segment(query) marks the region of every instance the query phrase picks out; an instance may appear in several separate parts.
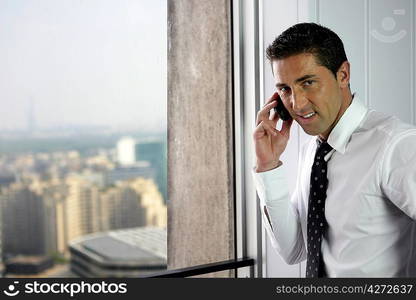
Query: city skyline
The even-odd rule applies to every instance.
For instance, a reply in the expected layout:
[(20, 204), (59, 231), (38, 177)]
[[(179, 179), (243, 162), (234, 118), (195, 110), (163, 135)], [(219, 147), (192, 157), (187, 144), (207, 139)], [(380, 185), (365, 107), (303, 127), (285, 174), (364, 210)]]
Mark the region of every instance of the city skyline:
[(0, 125), (0, 131), (43, 129), (68, 127), (107, 126), (111, 128), (125, 128), (163, 131), (167, 125), (166, 108), (167, 73), (166, 69), (167, 53), (167, 37), (166, 0), (116, 1), (112, 0), (98, 1), (64, 1), (0, 0), (0, 7), (0, 56), (0, 98), (3, 104), (0, 109), (3, 121)]
[[(135, 142), (110, 149), (97, 149), (93, 152), (83, 154), (74, 150), (0, 155), (0, 201), (1, 207), (0, 238), (3, 242), (0, 246), (0, 264), (3, 257), (9, 276), (18, 275), (19, 263), (32, 262), (36, 261), (40, 269), (45, 263), (49, 266), (45, 272), (63, 271), (67, 275), (69, 265), (62, 269), (62, 264), (71, 259), (68, 252), (71, 241), (95, 233), (105, 233), (116, 229), (157, 227), (166, 229), (167, 224), (166, 187), (164, 164), (153, 163), (157, 153), (158, 162), (163, 160), (163, 142), (154, 140), (142, 141), (128, 138)], [(123, 152), (137, 151), (132, 159), (126, 162), (123, 158)], [(54, 262), (59, 262), (58, 270), (50, 269)], [(46, 276), (46, 272), (39, 275)]]

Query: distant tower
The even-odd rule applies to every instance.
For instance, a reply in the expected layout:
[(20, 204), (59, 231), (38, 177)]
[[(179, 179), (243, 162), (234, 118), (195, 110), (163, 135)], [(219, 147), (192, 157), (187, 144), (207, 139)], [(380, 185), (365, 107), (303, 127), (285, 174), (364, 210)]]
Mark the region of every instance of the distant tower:
[(122, 137), (117, 143), (117, 160), (120, 165), (126, 166), (134, 164), (136, 162), (135, 149), (136, 142), (133, 138), (129, 137)]

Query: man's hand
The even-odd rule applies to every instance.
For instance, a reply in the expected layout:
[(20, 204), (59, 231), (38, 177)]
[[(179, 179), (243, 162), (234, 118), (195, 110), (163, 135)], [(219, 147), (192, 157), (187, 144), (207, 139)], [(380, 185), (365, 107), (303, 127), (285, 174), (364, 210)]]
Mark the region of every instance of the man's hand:
[(257, 113), (256, 126), (253, 135), (255, 146), (256, 157), (257, 161), (256, 172), (263, 172), (275, 168), (281, 164), (280, 159), (281, 154), (283, 153), (287, 145), (289, 139), (290, 129), (293, 120), (284, 121), (280, 131), (276, 129), (276, 127), (279, 117), (273, 108), (276, 106), (279, 95), (275, 92), (272, 97), (268, 100), (261, 110)]

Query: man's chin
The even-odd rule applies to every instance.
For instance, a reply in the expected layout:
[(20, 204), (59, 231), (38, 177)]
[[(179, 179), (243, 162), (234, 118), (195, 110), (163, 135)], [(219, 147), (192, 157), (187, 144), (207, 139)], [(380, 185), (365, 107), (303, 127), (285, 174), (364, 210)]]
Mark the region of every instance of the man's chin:
[(305, 126), (306, 127), (301, 126), (304, 132), (309, 135), (314, 136), (320, 135), (323, 132), (321, 131), (313, 128), (309, 128)]
[(318, 131), (320, 130), (315, 130), (308, 128), (303, 128), (304, 132), (309, 135), (312, 136), (320, 136), (321, 138), (322, 139), (327, 140), (328, 135), (323, 132), (326, 132), (322, 130)]

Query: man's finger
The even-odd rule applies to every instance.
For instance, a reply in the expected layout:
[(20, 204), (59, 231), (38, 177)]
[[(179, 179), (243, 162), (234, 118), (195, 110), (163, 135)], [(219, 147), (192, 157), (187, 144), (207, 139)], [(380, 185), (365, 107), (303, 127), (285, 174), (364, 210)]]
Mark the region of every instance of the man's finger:
[(276, 135), (272, 132), (274, 131), (268, 125), (263, 122), (261, 122), (256, 128), (253, 135), (255, 139), (256, 138), (261, 138), (265, 135)]
[(276, 100), (273, 100), (273, 101), (267, 104), (258, 112), (257, 116), (256, 125), (260, 124), (261, 121), (269, 120), (270, 112), (276, 105)]
[(274, 93), (273, 94), (265, 103), (264, 106), (272, 102), (273, 101), (277, 100), (279, 97), (278, 93), (276, 92)]
[(261, 122), (261, 124), (265, 130), (269, 133), (269, 135), (273, 136), (277, 136), (278, 134), (278, 133), (277, 129), (271, 126), (267, 123), (265, 122)]

